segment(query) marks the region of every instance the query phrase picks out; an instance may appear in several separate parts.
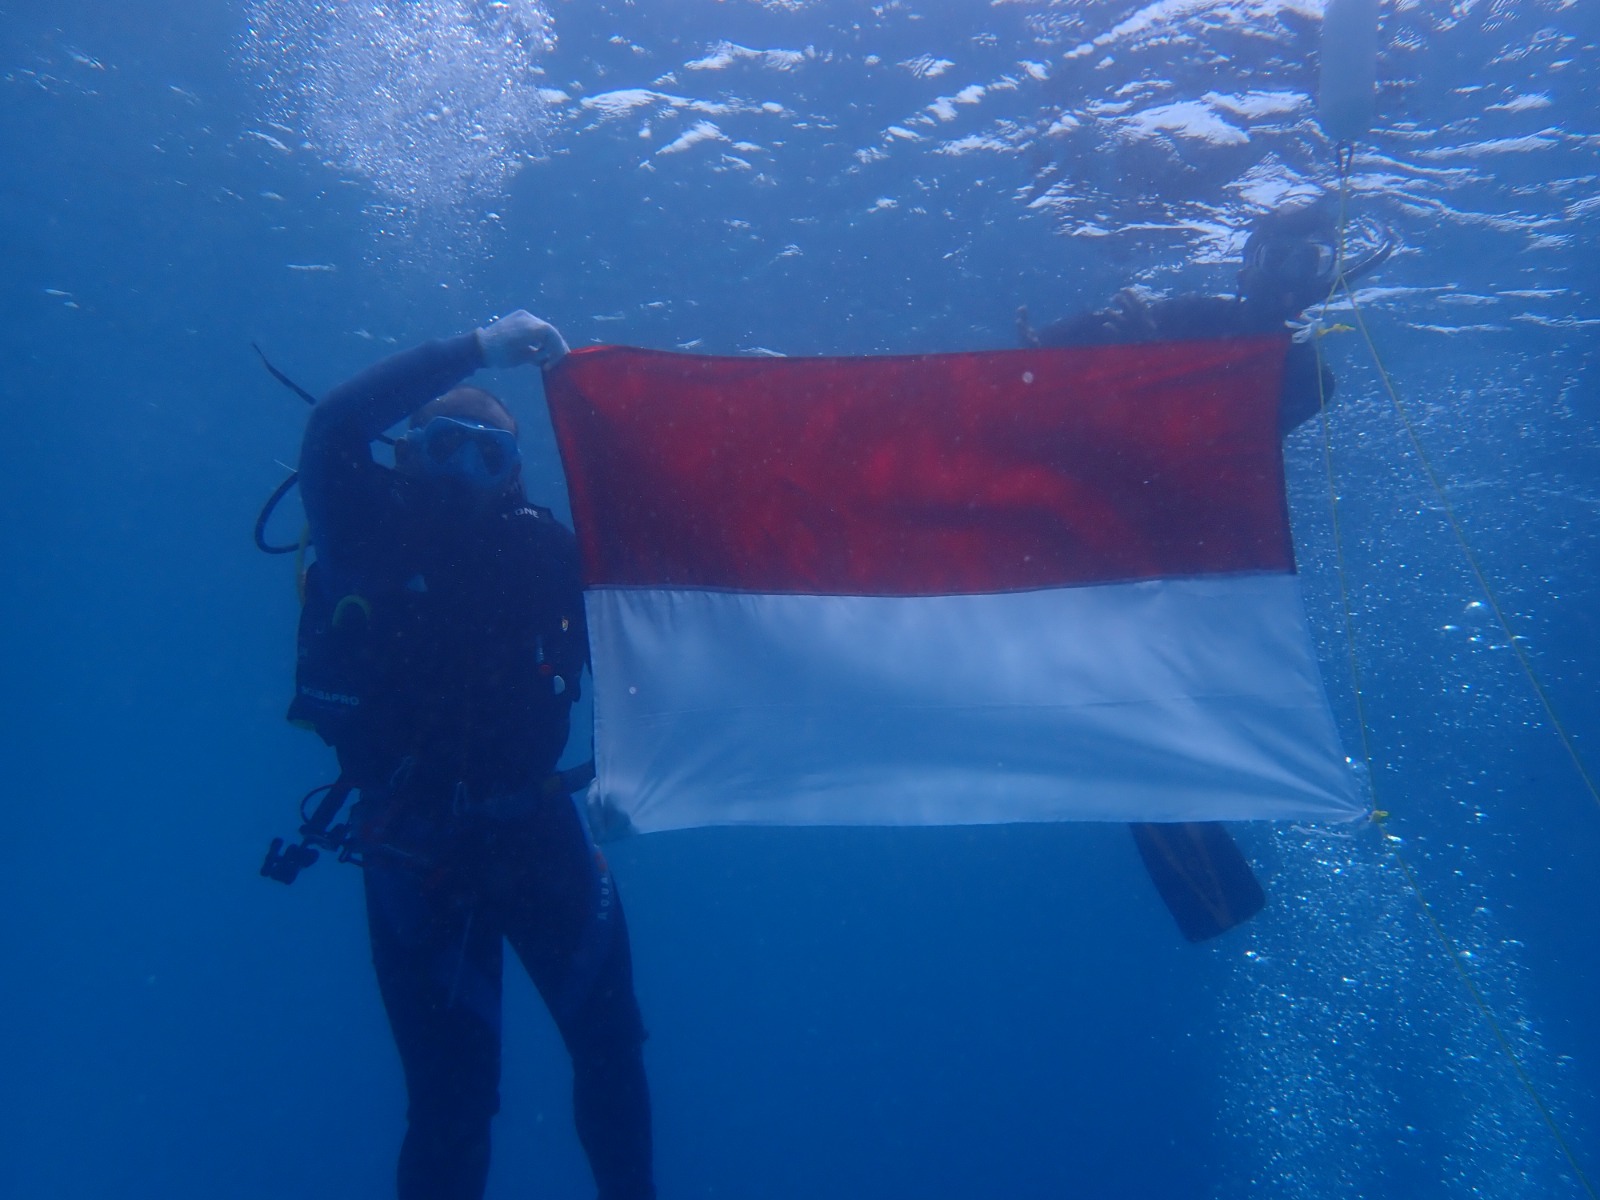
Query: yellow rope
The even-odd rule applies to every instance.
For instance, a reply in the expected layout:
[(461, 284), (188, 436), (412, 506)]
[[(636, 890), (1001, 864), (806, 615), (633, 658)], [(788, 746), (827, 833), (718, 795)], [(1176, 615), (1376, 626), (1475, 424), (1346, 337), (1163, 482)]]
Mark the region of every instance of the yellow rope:
[[(1429, 480), (1444, 507), (1458, 541), (1544, 707), (1597, 804), (1600, 795), (1523, 651), (1518, 645), (1494, 593), (1477, 562), (1376, 349), (1344, 273), (1350, 157), (1347, 146), (1339, 149), (1340, 205), (1335, 282), (1321, 308), (1325, 319), (1328, 300), (1342, 288), (1390, 397), (1405, 426)], [(1425, 920), (1489, 1029), (1585, 1193), (1593, 1200), (1600, 1200), (1600, 1194), (1581, 1166), (1552, 1109), (1548, 1105), (1487, 1000), (1467, 970), (1464, 955), (1439, 920), (1411, 866), (1398, 849), (1400, 839), (1388, 833), (1386, 821), (1390, 813), (1375, 807), (1371, 817), (1386, 849), (1400, 869)], [(1354, 616), (1350, 598), (1332, 450), (1331, 427), (1327, 412), (1320, 337), (1314, 338), (1321, 422), (1337, 576), (1344, 617), (1347, 651), (1363, 758), (1374, 802), (1377, 788), (1372, 748), (1354, 636)]]
[(1427, 923), (1448, 956), (1456, 972), (1522, 1086), (1544, 1122), (1581, 1187), (1592, 1200), (1600, 1200), (1600, 1193), (1583, 1170), (1554, 1113), (1544, 1098), (1486, 999), (1465, 966), (1466, 957), (1443, 927), (1425, 896), (1411, 866), (1397, 848), (1399, 839), (1390, 834), (1378, 813), (1374, 812), (1374, 824), (1384, 841), (1385, 847), (1401, 869)]
[(1372, 340), (1363, 316), (1348, 282), (1341, 274), (1339, 284), (1349, 301), (1358, 328), (1366, 342), (1381, 379), (1466, 560), (1528, 681), (1593, 801), (1600, 807), (1600, 789), (1581, 756), (1570, 732), (1561, 717), (1521, 643), (1522, 639), (1514, 631), (1497, 594), (1483, 571), (1437, 473), (1424, 449), (1415, 427)]

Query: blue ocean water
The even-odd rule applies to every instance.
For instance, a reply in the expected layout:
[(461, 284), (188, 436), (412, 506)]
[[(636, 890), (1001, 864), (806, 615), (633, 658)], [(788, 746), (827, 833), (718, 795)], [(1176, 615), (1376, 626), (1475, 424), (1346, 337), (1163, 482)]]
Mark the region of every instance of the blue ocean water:
[[(1249, 216), (1289, 191), (1334, 180), (1333, 152), (1313, 121), (1321, 0), (997, 0), (993, 3), (822, 0), (169, 2), (156, 9), (86, 0), (49, 7), (0, 3), (0, 305), (5, 383), (6, 747), (0, 1192), (15, 1197), (386, 1196), (405, 1098), (368, 963), (356, 872), (324, 863), (287, 891), (256, 877), (261, 850), (330, 765), (322, 748), (284, 723), (296, 603), (290, 570), (249, 545), (256, 508), (295, 455), (305, 408), (261, 371), (251, 340), (314, 392), (393, 349), (527, 306), (571, 339), (730, 353), (882, 353), (1010, 346), (1019, 303), (1041, 320), (1098, 305), (1120, 287), (1229, 291)], [(1412, 442), (1346, 305), (1327, 313), (1324, 347), (1341, 383), (1327, 433), (1308, 425), (1285, 448), (1306, 599), (1347, 746), (1359, 758), (1364, 720), (1387, 829), (1238, 828), (1271, 899), (1251, 925), (1199, 949), (1181, 943), (1120, 828), (706, 831), (632, 839), (610, 849), (630, 915), (648, 1042), (662, 1197), (1580, 1197), (1587, 1193), (1531, 1095), (1537, 1093), (1588, 1178), (1600, 1177), (1600, 930), (1594, 898), (1600, 815), (1475, 581), (1417, 453), (1420, 445), (1575, 746), (1596, 762), (1600, 353), (1596, 8), (1576, 0), (1385, 0), (1377, 123), (1351, 168), (1352, 217), (1396, 237), (1396, 256), (1357, 290), (1363, 317), (1417, 435)], [(491, 1195), (591, 1193), (569, 1119), (565, 1056), (532, 989), (519, 977), (508, 992), (506, 1076)], [(524, 416), (531, 491), (562, 510), (560, 468), (530, 379), (498, 380)], [(1527, 1072), (1524, 1085), (1449, 958), (1455, 952)], [(1402, 851), (1455, 951), (1442, 950), (1391, 851)], [(1329, 516), (1331, 460), (1344, 567)]]

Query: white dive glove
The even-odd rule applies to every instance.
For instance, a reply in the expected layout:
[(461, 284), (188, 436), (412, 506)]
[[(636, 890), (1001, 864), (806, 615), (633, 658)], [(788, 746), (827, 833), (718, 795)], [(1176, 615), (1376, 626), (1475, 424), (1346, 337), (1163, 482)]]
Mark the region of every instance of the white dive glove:
[(478, 329), (476, 334), (486, 366), (492, 368), (506, 368), (533, 363), (547, 370), (568, 353), (568, 347), (558, 330), (551, 324), (520, 309), (500, 318), (487, 327)]

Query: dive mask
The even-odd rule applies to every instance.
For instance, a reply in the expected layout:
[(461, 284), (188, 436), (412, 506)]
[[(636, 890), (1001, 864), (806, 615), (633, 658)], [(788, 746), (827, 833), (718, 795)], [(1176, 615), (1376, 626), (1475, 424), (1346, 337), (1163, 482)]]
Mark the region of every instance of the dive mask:
[(520, 453), (515, 435), (508, 430), (444, 416), (435, 416), (423, 426), (409, 430), (399, 441), (405, 448), (402, 467), (409, 473), (428, 478), (459, 480), (486, 491), (495, 490), (510, 482), (520, 463)]
[[(1339, 280), (1341, 271), (1337, 247), (1327, 240), (1255, 235), (1247, 242), (1241, 283), (1255, 291), (1283, 291), (1291, 293), (1302, 303), (1309, 304), (1326, 297)], [(1347, 246), (1341, 277), (1345, 283), (1352, 283), (1379, 267), (1390, 257), (1395, 247), (1394, 239), (1380, 227), (1369, 233), (1364, 248)]]
[(1247, 248), (1245, 267), (1261, 279), (1295, 288), (1320, 288), (1325, 292), (1333, 286), (1337, 264), (1337, 250), (1333, 245), (1313, 239), (1261, 238), (1255, 245)]

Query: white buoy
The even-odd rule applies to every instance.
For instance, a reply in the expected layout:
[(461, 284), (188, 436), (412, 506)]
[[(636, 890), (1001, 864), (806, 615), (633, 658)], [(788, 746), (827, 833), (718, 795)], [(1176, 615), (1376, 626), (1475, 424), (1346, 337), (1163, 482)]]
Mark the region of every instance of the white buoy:
[(1376, 70), (1379, 0), (1327, 0), (1321, 33), (1318, 119), (1328, 137), (1337, 144), (1355, 141), (1371, 130), (1376, 114)]

